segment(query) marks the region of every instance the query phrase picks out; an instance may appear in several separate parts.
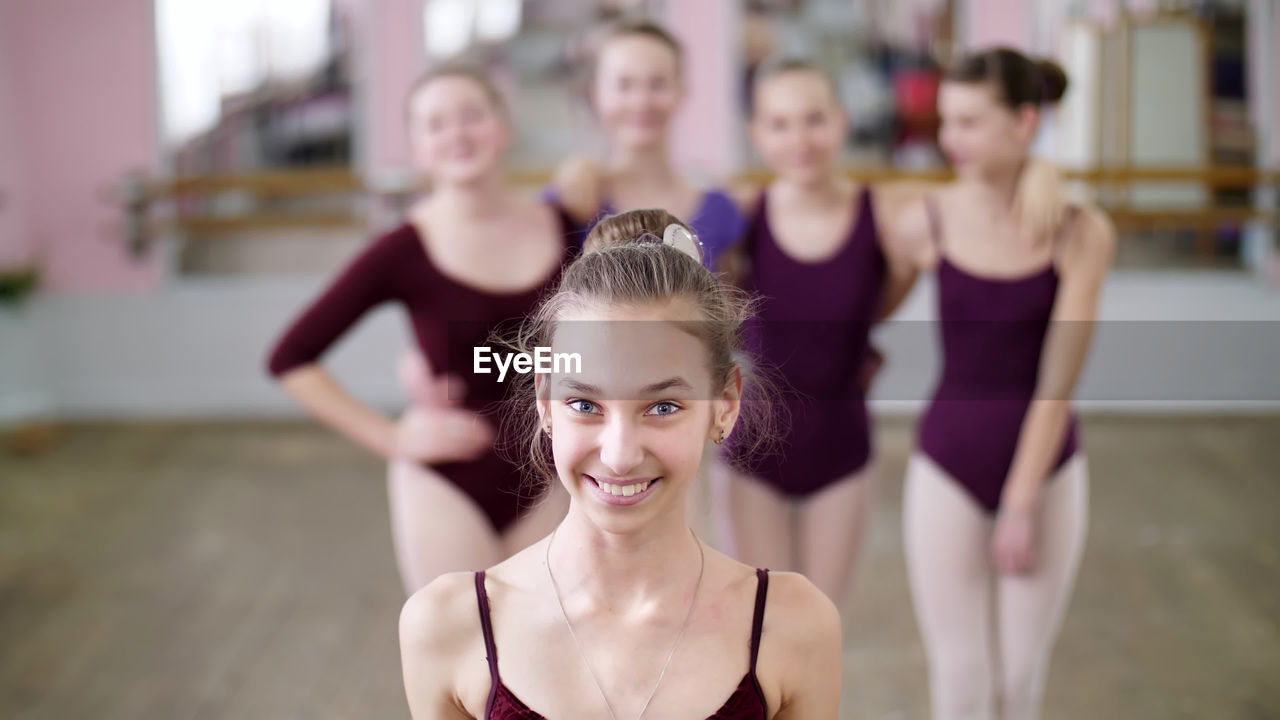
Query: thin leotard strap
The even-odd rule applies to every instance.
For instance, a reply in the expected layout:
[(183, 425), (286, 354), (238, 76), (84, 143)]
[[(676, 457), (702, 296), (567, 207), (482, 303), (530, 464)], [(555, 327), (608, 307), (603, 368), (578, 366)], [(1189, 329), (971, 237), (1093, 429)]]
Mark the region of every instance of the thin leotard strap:
[(758, 581), (750, 645), (750, 671), (753, 677), (756, 673), (757, 661), (762, 633), (764, 614), (768, 585), (768, 569), (756, 569)]
[(499, 682), (496, 648), (492, 628), (489, 603), (484, 584), (485, 571), (479, 571), (474, 574), (476, 591), (482, 630), (486, 651), (486, 656), (491, 676), (492, 685), (495, 689)]

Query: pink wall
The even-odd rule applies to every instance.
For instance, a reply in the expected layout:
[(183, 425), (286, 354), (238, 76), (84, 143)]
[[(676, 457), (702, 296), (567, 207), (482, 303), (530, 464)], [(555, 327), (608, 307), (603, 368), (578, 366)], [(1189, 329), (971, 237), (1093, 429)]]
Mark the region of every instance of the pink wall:
[(740, 3), (736, 0), (700, 0), (696, 2), (666, 2), (665, 24), (681, 41), (685, 55), (685, 103), (675, 122), (672, 152), (676, 164), (680, 169), (718, 179), (738, 168), (741, 144), (739, 96), (740, 79)]
[(11, 115), (7, 128), (0, 124), (0, 147), (16, 145), (22, 147), (18, 196), (22, 198), (26, 243), (46, 256), (46, 287), (56, 290), (137, 289), (155, 285), (160, 275), (154, 258), (139, 262), (128, 258), (119, 230), (123, 218), (118, 209), (101, 197), (110, 185), (130, 170), (152, 168), (156, 154), (156, 118), (152, 8), (151, 0), (42, 0), (38, 2), (4, 2), (0, 25), (0, 65), (8, 69)]
[(1032, 51), (1032, 26), (1029, 5), (1025, 0), (973, 0), (960, 5), (966, 13), (963, 41), (967, 49), (978, 49), (998, 45), (1003, 45), (1026, 51)]
[(405, 96), (413, 82), (426, 66), (421, 0), (344, 0), (356, 16), (358, 51), (361, 55), (356, 69), (358, 77), (363, 79), (364, 96), (357, 100), (363, 104), (364, 127), (360, 133), (364, 171), (376, 173), (388, 169), (408, 170), (411, 166), (404, 114)]
[[(24, 189), (22, 179), (22, 145), (18, 140), (15, 126), (18, 108), (13, 94), (11, 78), (13, 70), (10, 59), (0, 50), (0, 267), (23, 262), (29, 259), (31, 250), (30, 239), (25, 226), (25, 216)], [(4, 28), (8, 26), (8, 4), (0, 4), (0, 49), (4, 47)]]
[[(738, 159), (737, 55), (738, 51), (738, 0), (698, 0), (698, 2), (669, 2), (665, 22), (686, 47), (687, 102), (676, 122), (673, 154), (680, 168), (717, 177), (736, 169)], [(363, 170), (375, 174), (387, 170), (406, 170), (411, 166), (403, 110), (406, 91), (426, 65), (421, 0), (341, 0), (355, 15), (361, 57), (356, 73), (364, 79), (363, 116), (364, 126), (360, 134)]]

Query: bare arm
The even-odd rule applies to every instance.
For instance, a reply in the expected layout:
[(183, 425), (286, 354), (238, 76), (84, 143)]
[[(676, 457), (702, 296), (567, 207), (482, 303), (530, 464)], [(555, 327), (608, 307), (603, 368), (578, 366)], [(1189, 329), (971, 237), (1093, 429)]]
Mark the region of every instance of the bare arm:
[(1090, 348), (1102, 285), (1113, 258), (1115, 247), (1115, 232), (1108, 219), (1094, 208), (1082, 213), (1063, 250), (1062, 275), (1050, 328), (1047, 333), (1035, 395), (1021, 428), (1018, 445), (1001, 503), (1002, 509), (1027, 511), (1035, 507), (1041, 490), (1061, 448), (1061, 440), (1069, 418), (1071, 397)]
[(779, 651), (778, 666), (782, 668), (782, 697), (776, 720), (834, 720), (838, 717), (842, 680), (842, 633), (840, 616), (832, 602), (806, 579), (793, 573), (772, 573), (766, 623), (767, 634), (772, 633), (775, 639), (767, 649)]
[(461, 720), (474, 718), (466, 709), (457, 689), (457, 670), (469, 644), (479, 635), (470, 573), (452, 573), (440, 577), (412, 596), (405, 604), (400, 615), (399, 630), (403, 679), (411, 716), (415, 720)]
[(277, 340), (267, 361), (268, 371), (312, 416), (380, 456), (389, 457), (393, 451), (394, 422), (348, 394), (320, 364), (321, 357), (350, 330), (369, 310), (396, 297), (394, 278), (401, 263), (404, 245), (388, 234), (367, 245), (293, 321)]
[(329, 372), (316, 363), (295, 368), (280, 376), (279, 383), (313, 417), (364, 447), (385, 458), (391, 458), (395, 453), (396, 423), (358, 400), (341, 387)]
[(595, 220), (604, 203), (604, 174), (598, 163), (590, 157), (583, 155), (576, 155), (566, 158), (557, 168), (552, 179), (551, 188), (559, 203), (574, 222), (585, 226)]
[(408, 386), (416, 403), (397, 424), (347, 393), (320, 364), (320, 357), (371, 309), (397, 297), (396, 279), (407, 250), (421, 252), (390, 234), (366, 247), (296, 319), (276, 342), (268, 360), (268, 370), (311, 415), (381, 457), (411, 459), (429, 463), (473, 458), (492, 442), (492, 434), (479, 417), (462, 409), (426, 407), (412, 391), (415, 385), (446, 386), (450, 379), (434, 379), (424, 361), (418, 369), (420, 381)]
[(928, 193), (936, 191), (939, 186), (934, 183), (901, 181), (885, 183), (877, 186), (874, 195), (875, 209), (879, 239), (886, 261), (886, 280), (880, 303), (880, 307), (875, 320), (879, 322), (891, 316), (910, 293), (920, 269), (919, 246), (929, 242), (927, 220), (923, 215), (923, 199)]

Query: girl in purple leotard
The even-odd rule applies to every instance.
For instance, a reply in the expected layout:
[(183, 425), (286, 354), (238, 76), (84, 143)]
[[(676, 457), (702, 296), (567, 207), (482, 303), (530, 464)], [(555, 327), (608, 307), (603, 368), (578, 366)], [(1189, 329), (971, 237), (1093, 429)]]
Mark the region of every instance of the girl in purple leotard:
[(846, 120), (830, 81), (818, 67), (807, 61), (785, 61), (760, 69), (755, 85), (750, 132), (753, 144), (777, 178), (753, 199), (750, 223), (743, 243), (725, 258), (730, 276), (761, 299), (761, 310), (749, 327), (752, 353), (788, 387), (784, 403), (787, 419), (776, 453), (749, 463), (731, 443), (727, 457), (735, 470), (717, 477), (717, 494), (728, 508), (729, 547), (746, 563), (794, 569), (806, 575), (839, 605), (847, 593), (863, 533), (871, 455), (871, 433), (861, 369), (870, 361), (869, 330), (877, 318), (889, 313), (910, 288), (914, 275), (909, 272), (891, 273), (881, 246), (880, 219), (893, 215), (902, 204), (900, 189), (874, 192), (849, 180), (838, 167)]
[[(521, 320), (556, 278), (580, 237), (572, 237), (570, 222), (556, 207), (512, 191), (504, 183), (501, 159), (512, 133), (498, 93), (483, 75), (462, 67), (444, 67), (424, 77), (409, 94), (408, 117), (415, 162), (432, 179), (433, 192), (410, 210), (408, 222), (373, 241), (285, 332), (270, 355), (269, 370), (301, 405), (323, 422), (388, 460), (393, 541), (404, 587), (411, 593), (444, 571), (488, 566), (547, 533), (563, 513), (565, 499), (560, 493), (537, 505), (522, 486), (520, 468), (494, 451), (498, 426), (495, 410), (506, 392), (494, 375), (472, 374), (472, 352), (499, 323)], [(407, 369), (415, 402), (397, 423), (346, 394), (319, 362), (324, 352), (368, 311), (387, 301), (403, 305), (425, 362)]]
[(484, 572), (443, 575), (411, 598), (401, 612), (400, 635), (404, 682), (412, 715), (419, 720), (532, 720), (609, 717), (672, 720), (837, 720), (840, 696), (841, 636), (839, 615), (830, 600), (800, 574), (755, 569), (704, 545), (691, 531), (686, 499), (714, 445), (734, 436), (751, 414), (740, 412), (742, 388), (754, 380), (736, 361), (740, 326), (748, 310), (744, 297), (705, 269), (687, 227), (662, 210), (638, 210), (603, 219), (593, 231), (584, 254), (566, 269), (557, 292), (532, 315), (518, 343), (526, 352), (538, 347), (580, 356), (580, 364), (527, 378), (513, 408), (525, 416), (525, 446), (541, 480), (563, 486), (570, 496), (569, 511), (551, 536)]
[(891, 251), (905, 263), (937, 272), (943, 374), (921, 423), (918, 450), (909, 464), (904, 497), (905, 545), (913, 598), (929, 661), (934, 718), (989, 717), (1037, 718), (1050, 651), (1069, 599), (1084, 542), (1087, 510), (1087, 475), (1069, 402), (1088, 350), (1101, 286), (1113, 253), (1114, 232), (1105, 216), (1089, 205), (1069, 208), (1055, 231), (1037, 235), (1015, 221), (1011, 208), (1014, 188), (1036, 128), (1040, 106), (1058, 100), (1067, 80), (1056, 64), (1032, 61), (1014, 50), (996, 49), (965, 58), (951, 70), (940, 90), (941, 144), (956, 169), (957, 180), (907, 210), (896, 225)]
[(579, 222), (588, 223), (604, 214), (639, 208), (662, 208), (688, 220), (704, 246), (707, 267), (714, 267), (719, 254), (741, 237), (746, 221), (741, 209), (724, 189), (695, 189), (679, 175), (671, 163), (669, 153), (670, 126), (683, 97), (681, 45), (668, 31), (653, 23), (630, 21), (616, 25), (603, 39), (597, 51), (591, 95), (592, 103), (608, 141), (608, 158), (603, 164), (584, 157), (569, 158), (558, 171), (552, 189)]

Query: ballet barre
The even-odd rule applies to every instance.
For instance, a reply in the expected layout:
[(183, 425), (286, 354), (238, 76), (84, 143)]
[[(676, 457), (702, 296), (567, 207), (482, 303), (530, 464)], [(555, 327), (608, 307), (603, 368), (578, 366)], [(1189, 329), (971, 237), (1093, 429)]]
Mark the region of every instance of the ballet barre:
[[(366, 213), (354, 210), (266, 209), (260, 205), (310, 198), (376, 198), (400, 211), (411, 196), (430, 188), (410, 178), (400, 178), (396, 183), (376, 182), (349, 168), (329, 168), (183, 176), (166, 179), (130, 176), (112, 193), (128, 215), (129, 245), (136, 255), (145, 253), (156, 233), (173, 232), (191, 236), (215, 236), (260, 230), (365, 229), (369, 222)], [(1063, 180), (1085, 183), (1112, 194), (1121, 194), (1135, 183), (1198, 183), (1208, 188), (1280, 189), (1280, 170), (1229, 166), (1113, 166), (1062, 169)], [(1138, 207), (1123, 199), (1108, 198), (1098, 202), (1120, 230), (1174, 229), (1204, 230), (1259, 221), (1274, 227), (1279, 220), (1276, 211), (1246, 206), (1206, 205), (1194, 207)], [(910, 171), (887, 167), (857, 167), (846, 170), (848, 177), (863, 183), (941, 183), (953, 177), (946, 170)], [(550, 170), (512, 170), (508, 175), (513, 184), (539, 187), (551, 181)], [(198, 206), (230, 193), (241, 197), (245, 212), (214, 212)], [(772, 178), (767, 171), (751, 169), (729, 176), (728, 185), (762, 185)], [(161, 205), (168, 206), (167, 216), (158, 222), (152, 221), (151, 212)]]

